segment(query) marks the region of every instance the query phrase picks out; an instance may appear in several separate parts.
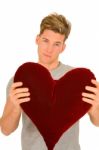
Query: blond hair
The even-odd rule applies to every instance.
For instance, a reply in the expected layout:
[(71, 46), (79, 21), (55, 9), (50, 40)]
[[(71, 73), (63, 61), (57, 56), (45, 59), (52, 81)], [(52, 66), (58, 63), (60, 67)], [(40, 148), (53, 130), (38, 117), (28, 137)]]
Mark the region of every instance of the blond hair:
[(67, 39), (70, 33), (71, 29), (71, 23), (62, 15), (55, 13), (53, 13), (43, 18), (40, 25), (40, 34), (42, 34), (46, 29), (51, 30), (57, 33), (59, 33), (63, 35), (65, 35), (64, 41)]

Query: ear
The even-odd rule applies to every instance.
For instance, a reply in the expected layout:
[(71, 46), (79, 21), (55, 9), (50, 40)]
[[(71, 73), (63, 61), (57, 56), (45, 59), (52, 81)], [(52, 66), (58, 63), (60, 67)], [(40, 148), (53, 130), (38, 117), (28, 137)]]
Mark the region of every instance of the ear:
[(39, 35), (37, 35), (36, 38), (35, 42), (36, 42), (37, 45), (39, 42)]

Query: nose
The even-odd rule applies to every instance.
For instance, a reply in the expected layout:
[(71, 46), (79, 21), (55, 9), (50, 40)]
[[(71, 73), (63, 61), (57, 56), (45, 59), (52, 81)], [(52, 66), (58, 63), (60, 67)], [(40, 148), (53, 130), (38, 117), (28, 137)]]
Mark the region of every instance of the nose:
[(48, 53), (52, 53), (53, 50), (52, 45), (48, 45), (47, 47), (47, 51)]

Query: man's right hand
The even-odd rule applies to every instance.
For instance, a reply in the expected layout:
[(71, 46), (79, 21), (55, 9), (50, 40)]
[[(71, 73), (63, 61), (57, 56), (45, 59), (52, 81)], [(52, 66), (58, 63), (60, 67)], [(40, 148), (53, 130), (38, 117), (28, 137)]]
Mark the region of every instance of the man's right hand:
[(22, 87), (22, 84), (24, 83), (20, 82), (14, 82), (16, 83), (12, 83), (11, 88), (10, 86), (8, 97), (8, 101), (9, 101), (16, 107), (20, 107), (20, 104), (24, 102), (28, 102), (30, 99), (29, 95), (30, 97), (29, 89), (26, 87)]
[(26, 102), (28, 102), (30, 100), (30, 96), (29, 89), (26, 87), (22, 87), (23, 83), (22, 85), (22, 82), (14, 82), (16, 83), (12, 83), (12, 85), (10, 87), (7, 100), (4, 108), (3, 114), (1, 120), (1, 129), (2, 133), (5, 133), (3, 134), (8, 135), (14, 131), (18, 126), (21, 114), (21, 109), (20, 104)]

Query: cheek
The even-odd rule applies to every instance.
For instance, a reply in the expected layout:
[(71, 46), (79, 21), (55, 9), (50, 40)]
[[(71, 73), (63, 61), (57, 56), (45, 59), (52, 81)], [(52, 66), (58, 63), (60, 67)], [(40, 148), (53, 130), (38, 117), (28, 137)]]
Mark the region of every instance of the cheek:
[(47, 49), (47, 45), (45, 44), (40, 44), (39, 46), (39, 50), (42, 51), (48, 50)]
[(63, 49), (63, 47), (61, 46), (57, 47), (54, 47), (54, 50), (57, 52), (55, 53), (60, 53)]
[(59, 48), (55, 48), (54, 51), (56, 54), (57, 55), (59, 55), (61, 53), (62, 49), (63, 48), (57, 47)]
[(54, 51), (53, 53), (53, 57), (58, 57), (60, 53), (60, 51), (56, 50), (58, 51)]

